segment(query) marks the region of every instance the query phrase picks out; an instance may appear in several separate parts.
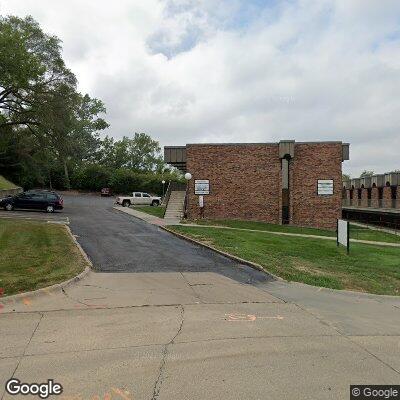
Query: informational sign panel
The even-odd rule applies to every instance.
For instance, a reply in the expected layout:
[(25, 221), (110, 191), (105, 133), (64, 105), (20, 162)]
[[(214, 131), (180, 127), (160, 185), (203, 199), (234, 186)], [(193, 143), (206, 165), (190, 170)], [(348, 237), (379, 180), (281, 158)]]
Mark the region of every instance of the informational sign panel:
[(318, 180), (318, 185), (317, 189), (318, 191), (318, 195), (333, 195), (334, 191), (334, 183), (332, 179), (327, 179), (323, 180)]
[(350, 235), (349, 228), (349, 222), (344, 220), (338, 219), (337, 222), (337, 246), (342, 245), (346, 247), (347, 251), (348, 253), (349, 251), (349, 233)]
[(195, 194), (198, 195), (206, 195), (210, 194), (210, 187), (209, 180), (195, 180)]
[(202, 208), (204, 207), (204, 199), (203, 195), (200, 195), (199, 198), (199, 207)]

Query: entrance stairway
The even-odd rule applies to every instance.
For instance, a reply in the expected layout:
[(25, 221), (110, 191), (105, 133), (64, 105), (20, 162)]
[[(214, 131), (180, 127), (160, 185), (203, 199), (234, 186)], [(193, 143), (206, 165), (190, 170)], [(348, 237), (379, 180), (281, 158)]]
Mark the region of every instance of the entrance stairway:
[(169, 198), (164, 217), (164, 219), (173, 219), (180, 220), (183, 218), (184, 206), (185, 196), (186, 192), (183, 190), (172, 190), (170, 194)]

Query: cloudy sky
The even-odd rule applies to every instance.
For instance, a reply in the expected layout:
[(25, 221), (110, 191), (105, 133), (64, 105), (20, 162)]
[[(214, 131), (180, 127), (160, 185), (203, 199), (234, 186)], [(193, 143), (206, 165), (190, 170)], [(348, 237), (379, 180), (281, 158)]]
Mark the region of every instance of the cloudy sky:
[(382, 172), (400, 168), (400, 0), (114, 0), (0, 0), (0, 14), (32, 15), (46, 31), (62, 38), (64, 59), (78, 77), (80, 90), (103, 100), (107, 108), (107, 119), (111, 125), (107, 133), (117, 138), (137, 132), (146, 132), (166, 146), (198, 142), (263, 142), (293, 139), (300, 141), (341, 140), (351, 143), (351, 161), (344, 162), (344, 171), (356, 176), (364, 169)]

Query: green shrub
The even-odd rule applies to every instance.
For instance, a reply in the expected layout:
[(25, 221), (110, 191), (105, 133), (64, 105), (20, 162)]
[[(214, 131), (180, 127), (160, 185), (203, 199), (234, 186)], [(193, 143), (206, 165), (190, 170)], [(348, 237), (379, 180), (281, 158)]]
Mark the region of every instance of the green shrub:
[(87, 165), (77, 169), (73, 173), (71, 179), (71, 186), (76, 189), (82, 190), (95, 191), (99, 191), (105, 187), (109, 187), (112, 173), (108, 168), (95, 164)]
[[(71, 186), (75, 189), (93, 191), (99, 191), (104, 187), (110, 187), (114, 193), (128, 194), (134, 191), (141, 191), (159, 195), (162, 195), (162, 180), (169, 181), (179, 181), (179, 178), (174, 174), (166, 173), (162, 174), (150, 172), (145, 173), (133, 171), (125, 168), (117, 169), (113, 169), (96, 164), (82, 166), (74, 170), (71, 177)], [(164, 188), (167, 189), (167, 182)]]

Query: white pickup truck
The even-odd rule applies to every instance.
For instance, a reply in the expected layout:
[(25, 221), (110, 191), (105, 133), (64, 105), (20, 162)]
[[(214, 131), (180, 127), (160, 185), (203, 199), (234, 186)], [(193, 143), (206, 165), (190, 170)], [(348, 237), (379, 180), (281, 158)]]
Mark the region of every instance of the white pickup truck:
[(148, 193), (140, 192), (134, 192), (133, 191), (132, 196), (121, 196), (117, 197), (116, 202), (116, 204), (122, 205), (124, 207), (128, 207), (131, 205), (144, 205), (159, 206), (161, 203), (161, 197), (150, 196)]

